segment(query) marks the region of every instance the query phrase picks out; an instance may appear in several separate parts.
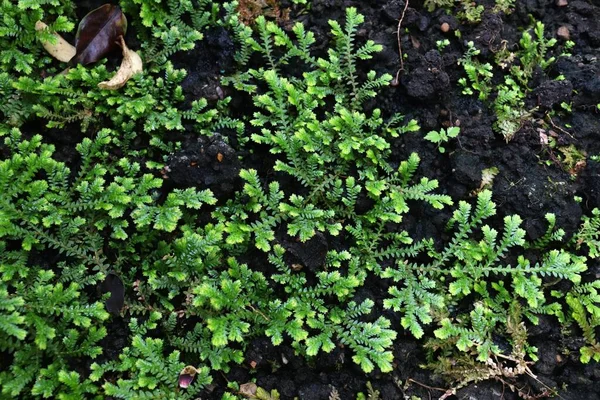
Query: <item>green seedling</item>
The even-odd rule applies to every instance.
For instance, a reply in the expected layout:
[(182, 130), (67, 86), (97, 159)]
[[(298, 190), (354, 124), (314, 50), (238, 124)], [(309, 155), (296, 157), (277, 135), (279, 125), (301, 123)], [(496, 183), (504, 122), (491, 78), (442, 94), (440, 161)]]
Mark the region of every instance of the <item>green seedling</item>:
[(430, 131), (424, 138), (429, 141), (438, 145), (438, 149), (440, 153), (445, 153), (446, 149), (441, 144), (448, 142), (452, 138), (456, 138), (460, 132), (460, 127), (451, 127), (447, 129), (447, 130), (443, 128), (438, 131)]

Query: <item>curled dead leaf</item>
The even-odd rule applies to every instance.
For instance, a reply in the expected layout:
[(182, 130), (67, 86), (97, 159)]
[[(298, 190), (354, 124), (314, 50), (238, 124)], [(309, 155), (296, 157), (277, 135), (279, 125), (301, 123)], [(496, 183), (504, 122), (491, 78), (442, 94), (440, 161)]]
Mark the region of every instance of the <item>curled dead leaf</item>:
[(189, 387), (189, 386), (193, 381), (198, 371), (195, 367), (189, 365), (185, 367), (184, 367), (180, 373), (178, 383), (179, 383), (179, 387), (184, 388), (184, 389)]
[(256, 384), (251, 382), (247, 383), (245, 383), (240, 385), (239, 394), (240, 394), (247, 398), (254, 398), (257, 392), (258, 388)]
[[(56, 39), (56, 43), (52, 43), (49, 41), (43, 41), (42, 44), (46, 51), (53, 57), (58, 60), (62, 62), (68, 62), (75, 56), (76, 52), (76, 48), (68, 42), (57, 33), (53, 33)], [(42, 31), (48, 28), (47, 24), (43, 22), (38, 20), (35, 25), (36, 31)]]
[(98, 88), (109, 90), (115, 90), (123, 87), (132, 76), (137, 73), (142, 72), (143, 68), (142, 58), (134, 51), (128, 48), (122, 36), (120, 38), (123, 55), (123, 59), (119, 68), (113, 77), (108, 81), (103, 81), (98, 84)]

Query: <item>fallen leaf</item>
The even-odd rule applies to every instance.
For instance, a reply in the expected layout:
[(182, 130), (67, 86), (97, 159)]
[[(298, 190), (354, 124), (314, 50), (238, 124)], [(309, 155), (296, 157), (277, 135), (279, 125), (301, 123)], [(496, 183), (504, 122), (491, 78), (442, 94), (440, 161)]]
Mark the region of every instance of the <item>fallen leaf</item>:
[(549, 144), (549, 140), (548, 136), (545, 132), (544, 130), (539, 130), (539, 132), (540, 144), (544, 145), (548, 145)]
[(86, 65), (95, 62), (103, 58), (118, 46), (118, 41), (119, 37), (124, 36), (127, 29), (127, 19), (118, 6), (111, 4), (106, 4), (87, 14), (81, 21), (78, 28), (75, 45), (76, 49), (76, 54), (71, 61), (71, 65), (78, 64)]
[(299, 271), (303, 269), (303, 265), (302, 264), (294, 263), (292, 264), (291, 265), (291, 269), (294, 271)]
[(187, 365), (189, 366), (184, 367), (180, 373), (179, 378), (179, 383), (178, 381), (179, 387), (186, 389), (192, 383), (198, 371), (195, 367), (191, 366)]
[(119, 68), (113, 77), (109, 81), (105, 81), (98, 83), (98, 88), (109, 90), (115, 90), (123, 87), (132, 76), (137, 73), (142, 72), (143, 68), (142, 58), (134, 51), (128, 48), (122, 36), (120, 39), (123, 53), (123, 59)]
[(410, 35), (410, 39), (414, 49), (419, 49), (421, 45), (418, 39), (417, 38)]
[(251, 382), (247, 383), (245, 383), (241, 385), (240, 386), (239, 393), (245, 397), (250, 398), (254, 398), (257, 392), (258, 388), (256, 384)]
[[(42, 44), (46, 51), (53, 57), (58, 60), (62, 62), (68, 62), (75, 56), (76, 52), (76, 48), (65, 40), (57, 33), (53, 33), (53, 35), (56, 39), (56, 43), (52, 43), (49, 41), (43, 41)], [(37, 21), (35, 25), (36, 31), (43, 31), (49, 27), (42, 21)]]
[(569, 170), (569, 173), (573, 176), (577, 176), (585, 169), (587, 162), (586, 164), (586, 160), (581, 160), (577, 162), (574, 167)]

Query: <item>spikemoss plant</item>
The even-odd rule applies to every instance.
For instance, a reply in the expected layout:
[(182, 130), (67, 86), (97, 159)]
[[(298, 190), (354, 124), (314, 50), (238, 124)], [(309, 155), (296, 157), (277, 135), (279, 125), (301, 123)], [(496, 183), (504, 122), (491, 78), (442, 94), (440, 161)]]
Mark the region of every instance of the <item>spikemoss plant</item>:
[[(70, 17), (73, 10), (63, 1), (2, 2), (12, 28), (0, 32), (0, 42), (5, 44), (11, 30), (20, 31), (8, 51), (20, 51), (25, 64), (13, 67), (14, 54), (1, 63), (0, 93), (10, 101), (1, 105), (0, 139), (0, 346), (7, 368), (0, 373), (0, 391), (5, 398), (197, 398), (218, 372), (242, 362), (251, 338), (268, 337), (274, 345), (286, 344), (309, 358), (344, 347), (364, 372), (394, 370), (392, 347), (400, 331), (426, 342), (429, 366), (460, 385), (484, 379), (508, 379), (527, 372), (537, 350), (527, 343), (527, 326), (545, 314), (578, 327), (587, 341), (580, 354), (583, 362), (597, 360), (597, 283), (582, 281), (586, 259), (555, 244), (565, 235), (548, 215), (549, 231), (539, 240), (528, 244), (518, 216), (505, 216), (501, 231), (484, 224), (496, 211), (491, 192), (482, 189), (473, 203), (460, 201), (448, 224), (449, 242), (434, 244), (433, 239), (414, 240), (402, 227), (404, 217), (419, 206), (438, 210), (452, 205), (452, 200), (438, 189), (438, 182), (418, 175), (420, 158), (415, 152), (403, 160), (390, 160), (392, 145), (401, 135), (418, 130), (417, 122), (370, 107), (368, 101), (389, 86), (391, 75), (358, 72), (382, 46), (356, 37), (364, 18), (353, 8), (347, 9), (344, 23), (331, 21), (332, 46), (321, 58), (310, 50), (316, 38), (299, 23), (289, 33), (262, 17), (256, 21), (255, 31), (239, 23), (233, 2), (220, 8), (204, 0), (198, 12), (191, 2), (122, 1), (140, 33), (142, 53), (157, 56), (150, 67), (117, 92), (106, 92), (95, 86), (109, 74), (104, 64), (73, 68), (64, 74), (40, 78), (39, 71), (60, 72), (61, 66), (41, 53), (36, 37), (25, 33), (30, 20), (14, 17), (24, 9), (51, 22), (61, 12)], [(157, 169), (180, 146), (173, 133), (209, 135), (232, 128), (246, 152), (267, 148), (273, 156), (262, 168), (243, 168), (240, 189), (229, 199), (217, 199), (209, 190), (166, 186)], [(168, 62), (169, 53), (192, 47), (207, 26), (228, 27), (239, 42), (239, 73), (226, 80), (234, 89), (251, 94), (255, 112), (249, 119), (233, 120), (226, 115), (227, 100), (212, 106), (202, 99), (186, 103), (179, 85), (186, 73)], [(115, 332), (104, 302), (110, 296), (99, 291), (108, 274), (118, 277), (124, 288), (123, 308), (114, 311), (127, 321), (125, 330)], [(83, 133), (68, 157), (24, 122), (40, 117), (49, 129)], [(596, 257), (596, 212), (585, 222), (574, 243)], [(382, 281), (389, 288), (383, 299), (371, 299), (361, 290), (370, 281)], [(175, 388), (180, 371), (188, 364), (198, 373), (187, 389)], [(119, 356), (104, 351), (106, 339), (118, 333), (125, 343)], [(569, 281), (573, 287), (567, 294), (550, 292), (557, 280)], [(306, 260), (295, 250), (317, 248), (315, 259)], [(399, 325), (379, 314), (383, 308), (398, 315)], [(498, 336), (512, 344), (508, 350), (497, 345)], [(497, 360), (510, 360), (519, 367), (515, 368)], [(37, 73), (25, 77), (26, 67)]]

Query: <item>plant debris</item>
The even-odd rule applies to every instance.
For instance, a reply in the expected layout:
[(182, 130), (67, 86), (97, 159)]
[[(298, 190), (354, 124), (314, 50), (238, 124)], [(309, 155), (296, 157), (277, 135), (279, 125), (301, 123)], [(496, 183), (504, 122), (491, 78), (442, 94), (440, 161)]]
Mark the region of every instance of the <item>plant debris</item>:
[[(56, 44), (49, 41), (43, 41), (42, 44), (45, 50), (53, 57), (58, 60), (62, 62), (68, 62), (75, 56), (76, 52), (76, 48), (65, 40), (64, 38), (57, 33), (53, 33), (53, 35), (56, 39)], [(36, 31), (42, 31), (48, 29), (48, 25), (41, 21), (37, 21), (35, 25)]]
[(142, 58), (134, 51), (128, 48), (122, 36), (120, 38), (123, 54), (123, 58), (120, 67), (112, 78), (108, 81), (103, 81), (98, 84), (98, 88), (109, 90), (115, 90), (124, 86), (131, 77), (137, 73), (142, 72), (143, 68)]
[(118, 6), (110, 4), (106, 4), (87, 14), (81, 21), (78, 28), (75, 45), (76, 51), (76, 55), (70, 62), (72, 65), (79, 64), (85, 65), (96, 62), (103, 58), (112, 51), (119, 46), (119, 37), (123, 37), (127, 30), (127, 19)]

